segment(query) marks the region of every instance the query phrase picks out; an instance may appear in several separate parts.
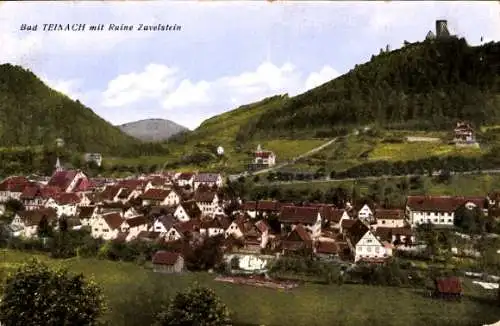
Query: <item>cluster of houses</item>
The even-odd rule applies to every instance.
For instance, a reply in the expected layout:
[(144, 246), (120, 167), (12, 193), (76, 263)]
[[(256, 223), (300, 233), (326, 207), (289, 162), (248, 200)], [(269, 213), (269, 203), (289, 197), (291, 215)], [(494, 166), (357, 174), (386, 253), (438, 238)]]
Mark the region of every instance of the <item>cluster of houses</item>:
[[(366, 204), (353, 206), (348, 203), (341, 208), (328, 204), (306, 204), (298, 205), (274, 201), (236, 202), (236, 210), (226, 213), (230, 200), (221, 197), (219, 191), (223, 184), (223, 176), (215, 173), (168, 173), (144, 176), (133, 179), (90, 179), (80, 170), (63, 170), (59, 167), (51, 177), (36, 180), (18, 176), (9, 177), (0, 183), (0, 203), (15, 199), (22, 202), (25, 210), (17, 212), (9, 226), (13, 235), (28, 238), (36, 236), (41, 221), (45, 219), (57, 229), (59, 219), (64, 218), (72, 229), (88, 228), (92, 237), (118, 241), (140, 240), (173, 242), (198, 235), (202, 238), (223, 235), (225, 239), (223, 246), (225, 251), (256, 254), (269, 253), (311, 252), (323, 258), (355, 261), (381, 262), (392, 256), (393, 250), (409, 248), (415, 245), (415, 228), (422, 223), (431, 223), (437, 226), (453, 226), (455, 210), (463, 206), (469, 209), (480, 207), (486, 214), (499, 204), (500, 196), (493, 194), (485, 197), (419, 196), (408, 196), (405, 209), (387, 209)], [(175, 255), (160, 253), (161, 261), (172, 261)]]

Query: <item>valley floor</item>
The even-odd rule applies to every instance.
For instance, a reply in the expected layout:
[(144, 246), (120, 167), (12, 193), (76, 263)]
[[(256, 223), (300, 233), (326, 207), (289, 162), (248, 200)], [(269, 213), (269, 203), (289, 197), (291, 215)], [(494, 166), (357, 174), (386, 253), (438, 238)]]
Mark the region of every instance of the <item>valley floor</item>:
[[(66, 266), (73, 272), (82, 272), (102, 286), (109, 306), (106, 318), (112, 326), (131, 325), (145, 325), (160, 299), (170, 297), (189, 286), (194, 282), (213, 288), (234, 314), (235, 325), (246, 326), (266, 325), (271, 326), (298, 325), (341, 325), (345, 326), (372, 325), (413, 325), (471, 325), (475, 326), (494, 322), (500, 319), (500, 310), (483, 300), (493, 294), (468, 281), (464, 282), (465, 290), (465, 298), (459, 303), (426, 298), (420, 290), (359, 285), (325, 285), (305, 284), (290, 292), (234, 285), (214, 281), (215, 275), (207, 273), (187, 273), (183, 275), (167, 275), (157, 274), (131, 263), (112, 262), (103, 260), (77, 258), (66, 260), (53, 260), (44, 256), (36, 255), (50, 264)], [(4, 277), (6, 272), (12, 271), (21, 263), (34, 255), (18, 251), (2, 250), (0, 254), (0, 271)]]

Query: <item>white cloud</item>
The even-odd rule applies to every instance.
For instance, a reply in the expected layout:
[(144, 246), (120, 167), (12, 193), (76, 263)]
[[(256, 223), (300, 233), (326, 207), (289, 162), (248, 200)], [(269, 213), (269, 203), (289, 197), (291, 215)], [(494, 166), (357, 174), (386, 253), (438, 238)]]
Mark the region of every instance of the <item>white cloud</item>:
[(82, 91), (81, 86), (81, 81), (77, 79), (71, 79), (67, 80), (59, 79), (54, 80), (50, 79), (45, 76), (41, 76), (40, 79), (48, 86), (53, 89), (66, 95), (72, 99), (81, 101), (85, 97)]
[(109, 82), (106, 90), (103, 94), (103, 105), (109, 107), (117, 107), (127, 105), (142, 100), (161, 97), (166, 91), (171, 90), (175, 82), (175, 75), (178, 70), (164, 65), (151, 63), (147, 66), (143, 72), (138, 73), (134, 72), (119, 76)]
[(272, 95), (287, 93), (294, 95), (298, 94), (320, 85), (338, 76), (338, 72), (327, 64), (318, 71), (309, 73), (303, 73), (290, 63), (286, 63), (280, 66), (269, 62), (264, 62), (253, 71), (248, 71), (232, 76), (225, 76), (208, 81), (204, 80), (196, 81), (182, 78), (177, 69), (158, 64), (150, 64), (141, 72), (128, 73), (117, 77), (108, 83), (108, 87), (102, 94), (102, 106), (121, 108), (125, 109), (132, 104), (147, 100), (151, 103), (163, 108), (172, 114), (176, 112), (184, 116), (193, 114), (186, 126), (193, 128), (202, 120), (210, 116), (200, 116), (213, 112), (219, 113), (230, 108), (256, 101)]
[(306, 80), (305, 85), (305, 89), (308, 90), (314, 88), (323, 84), (330, 80), (334, 79), (340, 75), (336, 70), (331, 67), (326, 65), (318, 72), (314, 72), (310, 74)]

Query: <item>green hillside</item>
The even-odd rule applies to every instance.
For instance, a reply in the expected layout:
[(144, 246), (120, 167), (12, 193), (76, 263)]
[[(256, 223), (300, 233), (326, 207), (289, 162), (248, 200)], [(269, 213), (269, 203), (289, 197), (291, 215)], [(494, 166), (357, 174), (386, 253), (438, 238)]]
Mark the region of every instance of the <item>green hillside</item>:
[(31, 72), (21, 67), (3, 63), (0, 67), (0, 147), (53, 145), (57, 138), (62, 138), (68, 149), (80, 152), (97, 152), (123, 156), (162, 152), (162, 146), (143, 143), (127, 135), (97, 115), (89, 108), (48, 87), (36, 76)]
[(375, 124), (389, 128), (408, 129), (439, 129), (450, 126), (458, 119), (466, 119), (477, 125), (498, 123), (500, 116), (499, 77), (500, 73), (500, 43), (490, 43), (477, 47), (470, 47), (464, 39), (451, 38), (409, 44), (395, 51), (382, 53), (373, 57), (369, 62), (359, 65), (344, 75), (305, 93), (292, 98), (276, 110), (269, 110), (257, 119), (242, 127), (238, 137), (245, 138), (285, 136), (304, 137), (336, 135), (348, 126)]
[[(305, 139), (299, 140), (280, 138), (269, 138), (249, 141), (238, 136), (241, 127), (256, 120), (266, 112), (276, 110), (285, 104), (289, 99), (287, 95), (280, 95), (268, 98), (255, 103), (249, 104), (206, 120), (194, 131), (175, 136), (167, 144), (170, 154), (165, 160), (166, 168), (177, 168), (191, 169), (196, 168), (232, 172), (241, 172), (250, 161), (252, 153), (259, 143), (265, 149), (273, 150), (281, 161), (290, 159), (301, 153), (306, 152), (324, 143), (325, 139)], [(224, 155), (219, 157), (216, 150), (221, 145), (224, 149)]]

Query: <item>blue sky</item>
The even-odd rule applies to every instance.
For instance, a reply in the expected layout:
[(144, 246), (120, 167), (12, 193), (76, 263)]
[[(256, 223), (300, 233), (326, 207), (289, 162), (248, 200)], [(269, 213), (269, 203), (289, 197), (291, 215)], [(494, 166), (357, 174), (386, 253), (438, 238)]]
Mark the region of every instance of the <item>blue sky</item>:
[[(434, 29), (436, 19), (447, 19), (450, 32), (466, 37), (471, 44), (500, 39), (500, 5), (496, 2), (408, 2), (293, 2), (237, 1), (231, 2), (159, 1), (61, 2), (0, 2), (0, 62), (18, 64), (30, 69), (50, 86), (87, 105), (113, 125), (148, 118), (169, 119), (193, 129), (209, 117), (271, 95), (286, 93), (296, 95), (349, 71), (355, 64), (364, 62), (388, 44), (393, 49), (400, 47), (404, 41), (422, 40), (428, 31)], [(44, 23), (67, 24), (79, 23), (92, 24), (178, 24), (182, 31), (42, 32), (40, 26)], [(36, 32), (18, 31), (22, 23), (40, 25)]]

